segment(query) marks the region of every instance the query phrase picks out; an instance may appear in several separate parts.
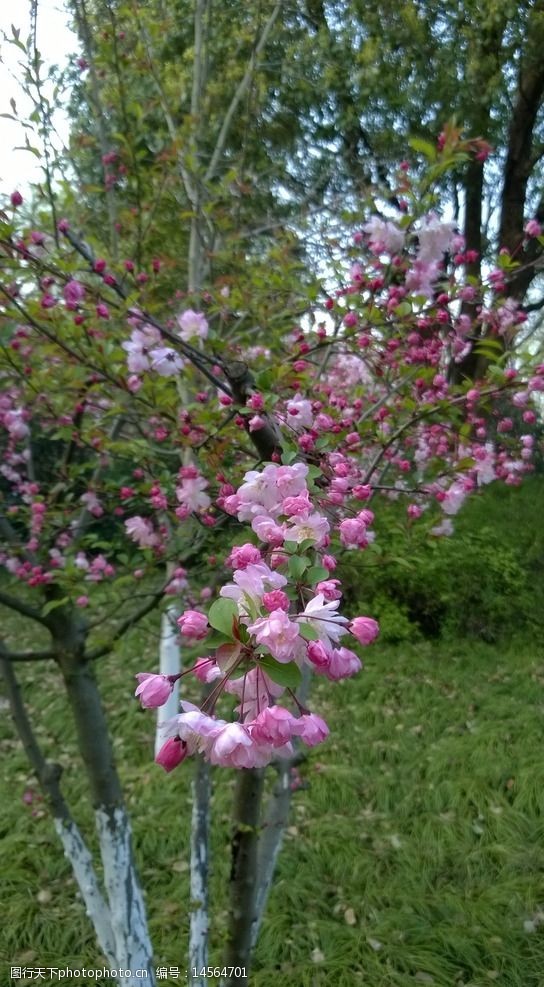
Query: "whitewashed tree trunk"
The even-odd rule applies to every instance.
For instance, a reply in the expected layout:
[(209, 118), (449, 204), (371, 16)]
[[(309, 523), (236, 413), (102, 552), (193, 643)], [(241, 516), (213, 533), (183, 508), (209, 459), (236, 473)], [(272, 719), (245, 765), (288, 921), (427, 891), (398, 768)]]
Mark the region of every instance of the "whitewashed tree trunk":
[[(178, 613), (176, 606), (170, 605), (161, 616), (161, 627), (159, 657), (159, 670), (162, 675), (177, 675), (181, 668), (181, 656), (179, 642), (179, 635), (176, 624)], [(155, 756), (163, 744), (162, 727), (165, 722), (175, 716), (179, 711), (179, 685), (177, 681), (172, 692), (165, 705), (157, 709), (157, 722), (155, 738)]]
[(86, 908), (86, 913), (92, 922), (97, 938), (98, 943), (112, 969), (116, 968), (115, 938), (111, 924), (109, 910), (105, 901), (96, 876), (91, 855), (83, 840), (78, 828), (74, 822), (55, 817), (54, 822), (55, 829), (63, 846), (64, 852), (72, 867), (73, 873)]
[(205, 978), (192, 974), (193, 969), (200, 970), (208, 966), (208, 942), (209, 852), (210, 806), (211, 789), (210, 765), (200, 756), (195, 767), (192, 787), (191, 852), (190, 875), (190, 887), (191, 907), (189, 953), (189, 987), (207, 987)]
[(104, 881), (108, 900), (115, 947), (115, 968), (121, 971), (131, 971), (129, 976), (122, 975), (117, 978), (122, 987), (153, 987), (154, 981), (151, 944), (148, 937), (145, 906), (134, 865), (130, 825), (124, 808), (118, 807), (114, 809), (97, 809), (95, 816), (104, 871)]

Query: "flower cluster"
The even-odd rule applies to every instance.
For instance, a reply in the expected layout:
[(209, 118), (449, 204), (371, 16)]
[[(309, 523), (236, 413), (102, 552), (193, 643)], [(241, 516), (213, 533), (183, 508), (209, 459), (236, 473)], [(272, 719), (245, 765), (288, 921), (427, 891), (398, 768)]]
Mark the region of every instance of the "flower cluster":
[[(166, 740), (156, 760), (169, 771), (189, 753), (200, 752), (213, 764), (243, 768), (263, 766), (278, 756), (292, 756), (295, 737), (311, 747), (329, 735), (325, 722), (302, 705), (295, 694), (305, 669), (334, 681), (352, 676), (362, 667), (358, 656), (340, 642), (347, 634), (363, 645), (369, 645), (378, 634), (378, 625), (371, 617), (358, 617), (351, 621), (339, 611), (341, 595), (339, 579), (331, 579), (326, 563), (333, 564), (332, 556), (322, 555), (330, 540), (331, 523), (318, 507), (319, 499), (308, 485), (309, 467), (303, 462), (288, 465), (268, 464), (262, 471), (250, 470), (238, 490), (224, 497), (224, 509), (250, 525), (261, 546), (248, 542), (232, 549), (228, 561), (234, 569), (231, 581), (222, 587), (207, 615), (197, 610), (186, 610), (177, 621), (184, 639), (203, 642), (214, 629), (213, 656), (199, 659), (193, 670), (199, 679), (215, 684), (202, 709), (182, 702), (182, 712), (166, 726)], [(167, 701), (176, 678), (141, 673), (137, 691), (143, 706), (158, 706)], [(233, 723), (214, 716), (217, 701), (222, 693), (234, 694), (239, 701), (235, 709), (238, 718)], [(292, 712), (278, 702), (281, 697), (291, 698), (294, 708)]]

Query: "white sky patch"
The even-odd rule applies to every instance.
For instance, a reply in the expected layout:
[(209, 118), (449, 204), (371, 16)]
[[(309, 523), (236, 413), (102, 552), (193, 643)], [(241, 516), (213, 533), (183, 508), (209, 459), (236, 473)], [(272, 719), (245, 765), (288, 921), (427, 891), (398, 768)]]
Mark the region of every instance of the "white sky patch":
[[(17, 188), (24, 194), (31, 184), (42, 181), (42, 172), (39, 159), (27, 150), (15, 150), (16, 147), (24, 147), (26, 132), (32, 146), (40, 146), (31, 130), (26, 131), (21, 122), (28, 119), (33, 109), (32, 102), (20, 86), (25, 74), (26, 54), (8, 41), (12, 38), (12, 26), (20, 32), (20, 40), (26, 45), (30, 30), (30, 3), (11, 3), (5, 2), (0, 5), (0, 114), (14, 115), (10, 100), (15, 100), (18, 120), (12, 120), (0, 115), (0, 191), (6, 195)], [(79, 50), (77, 39), (69, 27), (69, 17), (59, 0), (38, 0), (37, 45), (44, 65), (41, 71), (42, 77), (46, 76), (48, 67), (53, 64), (65, 67), (69, 55)], [(68, 122), (66, 116), (58, 110), (55, 116), (55, 126), (62, 142), (68, 138)]]

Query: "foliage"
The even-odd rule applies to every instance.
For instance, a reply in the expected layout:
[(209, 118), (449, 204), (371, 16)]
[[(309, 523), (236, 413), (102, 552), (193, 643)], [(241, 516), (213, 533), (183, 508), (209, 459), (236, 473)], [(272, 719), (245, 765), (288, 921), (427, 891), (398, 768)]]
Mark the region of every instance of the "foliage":
[(357, 570), (348, 566), (346, 575), (347, 593), (356, 600), (362, 587), (365, 602), (380, 621), (382, 638), (390, 642), (415, 640), (421, 637), (458, 640), (465, 637), (503, 643), (518, 637), (537, 639), (542, 630), (544, 554), (544, 531), (536, 519), (540, 517), (544, 489), (540, 477), (535, 477), (519, 490), (493, 485), (471, 500), (457, 520), (455, 537), (442, 539), (424, 539), (405, 522), (399, 505), (390, 504), (383, 516), (381, 565)]
[[(322, 695), (333, 730), (332, 739), (301, 768), (303, 784), (294, 795), (294, 817), (287, 833), (276, 886), (255, 962), (254, 985), (352, 984), (365, 979), (377, 987), (404, 986), (419, 974), (433, 977), (435, 985), (487, 983), (491, 972), (510, 987), (537, 987), (542, 967), (540, 870), (542, 865), (540, 722), (538, 686), (544, 672), (533, 645), (524, 641), (510, 651), (457, 641), (447, 645), (372, 649), (363, 676), (341, 688), (339, 704)], [(100, 676), (129, 805), (134, 811), (136, 850), (146, 884), (156, 963), (184, 967), (185, 938), (184, 901), (188, 896), (187, 864), (179, 850), (188, 840), (189, 775), (180, 773), (167, 780), (149, 767), (150, 743), (143, 715), (130, 697), (130, 675), (140, 667), (143, 655), (153, 664), (153, 622), (127, 638)], [(74, 900), (69, 864), (54, 850), (56, 837), (7, 717), (1, 725), (5, 905), (0, 942), (1, 961), (99, 966), (92, 931), (80, 901)], [(47, 753), (54, 753), (62, 734), (67, 782), (75, 797), (78, 822), (85, 823), (90, 812), (67, 708), (52, 671), (25, 670), (21, 679)], [(215, 777), (212, 893), (218, 905), (211, 956), (218, 957), (225, 930), (225, 876), (231, 778), (223, 785)]]

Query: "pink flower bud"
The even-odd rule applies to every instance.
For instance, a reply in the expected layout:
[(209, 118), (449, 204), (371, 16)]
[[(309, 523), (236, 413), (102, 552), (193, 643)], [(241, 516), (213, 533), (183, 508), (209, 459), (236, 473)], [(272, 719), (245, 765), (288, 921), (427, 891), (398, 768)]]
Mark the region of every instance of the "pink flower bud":
[(178, 618), (177, 623), (180, 629), (181, 634), (189, 638), (200, 640), (206, 637), (208, 633), (208, 621), (206, 616), (200, 612), (192, 610), (187, 610)]
[(367, 617), (356, 617), (349, 625), (349, 629), (361, 645), (369, 645), (375, 640), (379, 633), (379, 624), (373, 618)]
[(140, 698), (141, 705), (145, 708), (152, 708), (162, 706), (168, 699), (172, 692), (173, 684), (169, 677), (163, 675), (159, 675), (148, 673), (138, 673), (136, 677), (139, 683), (134, 695)]
[(163, 744), (155, 758), (155, 762), (163, 767), (165, 771), (170, 772), (186, 758), (187, 754), (187, 744), (177, 737), (175, 738), (170, 738)]

